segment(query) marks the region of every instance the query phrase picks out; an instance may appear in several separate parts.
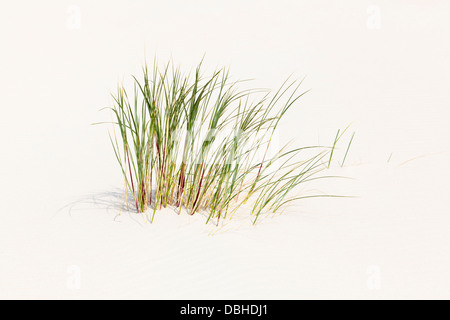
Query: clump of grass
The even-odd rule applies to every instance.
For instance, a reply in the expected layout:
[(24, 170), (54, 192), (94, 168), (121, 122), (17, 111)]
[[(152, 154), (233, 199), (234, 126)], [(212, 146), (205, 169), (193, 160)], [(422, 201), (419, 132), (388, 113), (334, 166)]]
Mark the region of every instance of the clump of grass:
[(132, 96), (128, 93), (124, 86), (119, 86), (114, 97), (113, 115), (114, 133), (109, 136), (124, 179), (125, 195), (132, 194), (135, 210), (140, 213), (152, 208), (152, 222), (157, 209), (169, 206), (185, 208), (190, 215), (202, 210), (208, 213), (207, 222), (213, 219), (227, 218), (249, 201), (254, 224), (263, 212), (277, 212), (294, 200), (325, 195), (294, 195), (293, 190), (304, 182), (326, 177), (320, 174), (330, 166), (336, 144), (343, 134), (337, 134), (332, 147), (314, 146), (290, 149), (286, 145), (272, 155), (269, 150), (280, 121), (299, 98), (309, 91), (300, 91), (301, 82), (287, 79), (275, 93), (267, 90), (238, 89), (240, 81), (232, 81), (227, 69), (220, 69), (208, 75), (202, 73), (202, 62), (198, 66), (193, 75), (185, 75), (170, 62), (160, 69), (155, 62), (151, 71), (144, 64), (142, 78), (133, 77)]

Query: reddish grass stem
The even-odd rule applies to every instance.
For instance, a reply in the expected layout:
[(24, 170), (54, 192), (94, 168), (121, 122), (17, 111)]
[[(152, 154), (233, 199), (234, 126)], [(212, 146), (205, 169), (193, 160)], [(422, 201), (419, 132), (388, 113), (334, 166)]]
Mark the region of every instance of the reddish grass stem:
[(134, 186), (132, 173), (131, 168), (130, 159), (128, 150), (128, 146), (127, 145), (126, 149), (128, 161), (129, 167), (130, 176), (132, 187), (133, 194), (135, 201), (137, 212), (138, 213), (139, 213), (139, 209), (137, 201), (135, 194), (135, 191)]

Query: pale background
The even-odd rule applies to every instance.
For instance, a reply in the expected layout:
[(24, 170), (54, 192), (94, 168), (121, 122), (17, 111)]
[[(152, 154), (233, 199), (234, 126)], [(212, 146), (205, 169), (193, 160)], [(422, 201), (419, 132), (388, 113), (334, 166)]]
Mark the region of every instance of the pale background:
[[(450, 101), (450, 2), (444, 0), (298, 1), (59, 1), (4, 1), (0, 11), (0, 90), (1, 94), (0, 221), (0, 298), (146, 298), (191, 299), (420, 298), (450, 298), (450, 233), (449, 191), (450, 130), (448, 125)], [(107, 195), (123, 186), (105, 128), (89, 124), (110, 119), (108, 114), (97, 110), (111, 104), (110, 92), (115, 90), (117, 83), (139, 73), (144, 57), (166, 61), (171, 57), (188, 71), (205, 55), (206, 67), (229, 66), (234, 78), (255, 78), (258, 86), (277, 88), (291, 72), (298, 78), (306, 77), (304, 89), (312, 89), (281, 124), (280, 140), (294, 138), (298, 145), (332, 142), (337, 129), (352, 123), (351, 131), (356, 133), (346, 167), (337, 171), (356, 180), (326, 184), (326, 191), (360, 196), (354, 199), (316, 199), (301, 202), (284, 214), (251, 227), (246, 221), (235, 222), (211, 236), (214, 226), (205, 226), (203, 216), (178, 216), (169, 210), (159, 213), (151, 226), (135, 215), (122, 214), (118, 219)]]

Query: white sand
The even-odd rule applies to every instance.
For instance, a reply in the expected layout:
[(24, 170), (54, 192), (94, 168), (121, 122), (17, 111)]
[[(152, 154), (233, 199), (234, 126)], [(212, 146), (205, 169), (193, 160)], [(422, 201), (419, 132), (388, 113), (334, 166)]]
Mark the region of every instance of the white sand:
[[(154, 224), (143, 223), (142, 218), (132, 214), (123, 214), (114, 220), (115, 209), (106, 209), (104, 204), (77, 204), (72, 208), (71, 217), (62, 212), (51, 218), (18, 223), (2, 224), (0, 236), (1, 244), (1, 298), (138, 298), (199, 299), (341, 298), (450, 298), (449, 258), (448, 249), (450, 238), (448, 231), (450, 219), (447, 211), (440, 208), (438, 195), (432, 193), (433, 181), (417, 175), (420, 186), (410, 183), (417, 167), (412, 162), (408, 168), (391, 167), (361, 166), (350, 170), (366, 182), (354, 181), (354, 190), (360, 190), (361, 199), (325, 199), (306, 202), (280, 216), (266, 219), (253, 228), (248, 221), (237, 219), (222, 229), (205, 225), (202, 215), (175, 214), (170, 208), (157, 213)], [(79, 282), (75, 276), (81, 271)]]
[[(441, 1), (380, 2), (381, 29), (367, 29), (368, 4), (357, 0), (331, 4), (313, 1), (308, 6), (297, 1), (265, 2), (222, 2), (216, 5), (198, 0), (195, 8), (182, 1), (153, 4), (143, 2), (75, 1), (82, 13), (80, 29), (66, 28), (68, 6), (60, 1), (31, 2), (25, 11), (22, 4), (11, 3), (0, 13), (2, 113), (0, 117), (1, 150), (0, 167), (0, 298), (150, 298), (263, 299), (294, 298), (450, 298), (450, 229), (449, 196), (450, 130), (448, 125), (450, 98), (450, 53), (449, 2)], [(313, 199), (297, 203), (280, 216), (265, 219), (254, 228), (245, 217), (234, 220), (222, 228), (204, 224), (204, 216), (177, 215), (170, 208), (158, 213), (152, 226), (135, 214), (118, 214), (113, 194), (121, 185), (121, 178), (104, 127), (88, 125), (93, 122), (109, 120), (109, 114), (96, 111), (112, 102), (108, 94), (121, 79), (138, 72), (145, 48), (150, 58), (156, 51), (163, 62), (172, 54), (176, 62), (189, 68), (206, 52), (205, 66), (230, 65), (235, 78), (257, 78), (257, 86), (277, 87), (292, 71), (299, 77), (306, 75), (305, 88), (314, 88), (281, 124), (280, 142), (295, 138), (299, 145), (331, 142), (337, 129), (353, 122), (352, 130), (357, 132), (346, 168), (335, 172), (357, 179), (334, 181), (316, 186), (325, 192), (358, 195), (356, 199)]]

